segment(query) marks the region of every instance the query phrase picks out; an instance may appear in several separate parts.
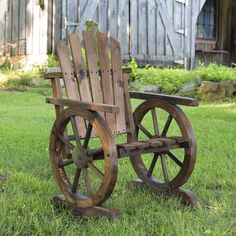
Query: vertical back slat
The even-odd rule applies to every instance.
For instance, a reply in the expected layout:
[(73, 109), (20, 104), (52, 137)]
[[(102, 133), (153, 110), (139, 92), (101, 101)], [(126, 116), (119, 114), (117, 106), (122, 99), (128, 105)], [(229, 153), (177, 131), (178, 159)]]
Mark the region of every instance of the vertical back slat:
[(100, 79), (97, 64), (97, 59), (96, 54), (97, 56), (96, 49), (93, 34), (91, 31), (85, 31), (83, 32), (84, 38), (85, 47), (87, 62), (88, 68), (91, 86), (93, 101), (97, 103), (101, 103), (103, 102), (101, 88), (100, 83)]
[(77, 80), (79, 87), (81, 98), (82, 101), (92, 102), (92, 96), (90, 90), (89, 81), (86, 72), (83, 68), (83, 59), (80, 44), (79, 38), (79, 34), (78, 33), (74, 33), (70, 35), (69, 38), (72, 54)]
[(124, 99), (124, 84), (122, 76), (121, 52), (120, 45), (114, 38), (110, 37), (111, 57), (112, 66), (113, 82), (113, 86), (114, 94), (115, 104), (119, 106), (120, 110), (120, 111), (117, 115), (116, 113), (116, 118), (117, 132), (120, 133), (126, 132), (125, 112)]
[[(101, 74), (103, 98), (103, 102), (106, 104), (114, 104), (113, 90), (112, 81), (109, 58), (109, 51), (108, 38), (106, 34), (102, 33), (98, 33), (97, 36), (98, 51), (99, 59), (100, 64)], [(110, 113), (111, 114), (107, 113), (105, 116), (106, 120), (110, 126), (111, 129), (114, 134), (116, 131), (116, 126), (115, 115)]]
[[(67, 47), (66, 43), (63, 40), (58, 43), (57, 48), (58, 55), (62, 71), (67, 94), (68, 98), (78, 100), (80, 100), (80, 97), (77, 82), (74, 76), (74, 73), (71, 65)], [(79, 118), (80, 119), (76, 119), (77, 127), (79, 127), (79, 134), (82, 136), (86, 135), (85, 134), (85, 123), (83, 119)]]
[(137, 141), (136, 138), (135, 127), (134, 123), (132, 110), (131, 101), (129, 93), (128, 78), (128, 74), (124, 73), (123, 75), (124, 87), (124, 91), (125, 97), (124, 95), (125, 105), (125, 114), (127, 126), (128, 140), (128, 142)]

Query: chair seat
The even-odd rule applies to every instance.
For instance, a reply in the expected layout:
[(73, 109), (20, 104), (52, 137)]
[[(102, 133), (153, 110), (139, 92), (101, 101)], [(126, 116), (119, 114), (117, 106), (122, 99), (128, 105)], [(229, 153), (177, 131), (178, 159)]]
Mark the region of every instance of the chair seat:
[(184, 137), (170, 137), (168, 138), (159, 137), (148, 140), (147, 140), (136, 142), (122, 144), (118, 144), (117, 146), (120, 154), (122, 156), (126, 154), (134, 151), (138, 151), (144, 153), (146, 153), (148, 149), (152, 148), (159, 149), (162, 151), (182, 147), (187, 147), (185, 146), (189, 144), (189, 139)]

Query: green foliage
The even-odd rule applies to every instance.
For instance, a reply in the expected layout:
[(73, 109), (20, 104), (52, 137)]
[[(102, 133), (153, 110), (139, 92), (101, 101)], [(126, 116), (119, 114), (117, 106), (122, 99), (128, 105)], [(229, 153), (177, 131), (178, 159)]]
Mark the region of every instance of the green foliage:
[(49, 66), (56, 66), (57, 61), (55, 55), (49, 55), (48, 60), (45, 65), (37, 66), (28, 66), (24, 68), (19, 68), (15, 69), (9, 62), (10, 61), (6, 61), (1, 65), (0, 66), (0, 88), (6, 90), (24, 91), (35, 87), (46, 88), (49, 86), (49, 82), (43, 80), (44, 75), (45, 71), (45, 68)]
[(11, 69), (12, 67), (10, 62), (6, 59), (0, 66), (0, 71), (6, 71)]
[(7, 78), (7, 80), (2, 83), (1, 86), (1, 87), (6, 88), (12, 90), (21, 90), (19, 91), (25, 90), (29, 87), (33, 87), (34, 85), (33, 81), (31, 81), (35, 78), (42, 78), (43, 76), (43, 72), (40, 68), (36, 67), (34, 67), (30, 70), (18, 69), (15, 70), (11, 69), (6, 69), (1, 71), (1, 73), (5, 75)]
[(97, 22), (93, 20), (87, 20), (85, 23), (86, 30), (92, 31), (94, 39), (96, 40), (97, 37), (96, 36), (97, 32), (99, 32), (99, 26), (98, 22)]
[(209, 65), (207, 68), (203, 63), (199, 63), (199, 67), (194, 71), (192, 72), (196, 74), (196, 76), (203, 78), (205, 80), (212, 81), (216, 81), (216, 82), (220, 81), (229, 80), (235, 80), (236, 82), (236, 72), (235, 68), (232, 68), (221, 65), (218, 65), (214, 63), (209, 64)]
[(35, 70), (29, 71), (25, 71), (22, 69), (13, 70), (9, 69), (10, 70), (4, 70), (3, 73), (7, 78), (7, 80), (2, 83), (1, 86), (2, 87), (7, 87), (8, 89), (21, 90), (25, 90), (26, 87), (30, 87), (33, 85), (32, 80), (33, 77), (40, 76), (41, 74), (40, 72)]
[(46, 66), (49, 67), (59, 67), (59, 62), (58, 58), (55, 54), (51, 53), (53, 54), (49, 54), (46, 62)]
[[(1, 129), (0, 142), (0, 220), (0, 235), (105, 235), (141, 235), (173, 235), (177, 236), (192, 235), (236, 236), (236, 204), (235, 200), (236, 192), (235, 170), (236, 162), (235, 156), (236, 148), (234, 144), (236, 125), (236, 103), (232, 101), (227, 103), (205, 103), (197, 108), (183, 107), (193, 125), (198, 143), (198, 151), (196, 167), (190, 180), (184, 187), (192, 189), (196, 194), (200, 203), (200, 207), (194, 210), (188, 207), (182, 206), (176, 198), (167, 199), (145, 190), (127, 188), (127, 183), (131, 180), (137, 178), (128, 158), (119, 160), (118, 180), (112, 197), (106, 202), (104, 206), (116, 208), (122, 215), (122, 219), (111, 222), (104, 219), (82, 220), (74, 219), (69, 212), (65, 210), (55, 211), (50, 201), (54, 195), (60, 191), (53, 179), (49, 161), (48, 145), (51, 128), (55, 119), (54, 107), (45, 104), (43, 96), (35, 93), (4, 92), (0, 91), (0, 125)], [(136, 107), (139, 102), (135, 101), (131, 104)], [(151, 119), (149, 127), (153, 126)], [(156, 168), (157, 172), (162, 170)]]
[(141, 76), (139, 70), (138, 65), (134, 58), (132, 58), (130, 62), (126, 64), (126, 67), (128, 67), (132, 69), (132, 79), (134, 80), (138, 80)]
[(132, 69), (132, 79), (139, 82), (144, 85), (158, 85), (162, 86), (165, 92), (172, 94), (177, 92), (181, 86), (199, 77), (204, 80), (213, 81), (222, 81), (231, 79), (236, 81), (236, 71), (234, 68), (230, 68), (225, 66), (219, 65), (212, 63), (207, 67), (202, 63), (199, 63), (199, 67), (192, 71), (181, 69), (175, 68), (177, 69), (171, 68), (157, 68), (153, 67), (139, 68), (135, 60), (133, 59), (126, 65)]

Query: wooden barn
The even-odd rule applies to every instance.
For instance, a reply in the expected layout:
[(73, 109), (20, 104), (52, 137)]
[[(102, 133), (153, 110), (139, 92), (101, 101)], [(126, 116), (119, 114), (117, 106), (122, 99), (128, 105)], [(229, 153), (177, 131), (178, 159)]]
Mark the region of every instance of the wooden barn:
[(14, 59), (24, 58), (33, 63), (38, 62), (40, 59), (45, 60), (47, 54), (55, 52), (56, 44), (61, 38), (66, 38), (67, 34), (77, 30), (82, 30), (85, 26), (86, 21), (92, 19), (98, 23), (101, 32), (105, 32), (114, 37), (119, 39), (121, 43), (123, 59), (127, 61), (134, 57), (140, 64), (165, 65), (184, 65), (188, 68), (193, 68), (199, 59), (207, 63), (214, 61), (221, 63), (228, 64), (235, 59), (236, 45), (236, 0), (230, 0), (112, 0), (0, 0), (0, 55), (2, 60), (6, 57), (16, 58)]

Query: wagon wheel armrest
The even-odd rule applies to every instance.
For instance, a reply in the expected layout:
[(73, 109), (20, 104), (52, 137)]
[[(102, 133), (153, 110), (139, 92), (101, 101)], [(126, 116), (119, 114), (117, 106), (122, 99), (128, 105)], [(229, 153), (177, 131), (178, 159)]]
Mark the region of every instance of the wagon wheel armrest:
[(159, 100), (167, 102), (171, 104), (175, 104), (189, 106), (197, 106), (199, 105), (199, 101), (197, 99), (184, 97), (167, 95), (160, 94), (148, 93), (133, 91), (129, 91), (130, 96), (131, 98), (147, 100)]
[(82, 102), (77, 100), (69, 99), (54, 98), (50, 97), (46, 97), (46, 103), (55, 104), (53, 105), (71, 106), (77, 106), (82, 107), (88, 110), (105, 112), (112, 113), (119, 113), (119, 107), (114, 105), (104, 104), (100, 103)]

